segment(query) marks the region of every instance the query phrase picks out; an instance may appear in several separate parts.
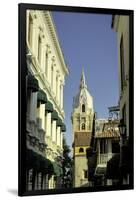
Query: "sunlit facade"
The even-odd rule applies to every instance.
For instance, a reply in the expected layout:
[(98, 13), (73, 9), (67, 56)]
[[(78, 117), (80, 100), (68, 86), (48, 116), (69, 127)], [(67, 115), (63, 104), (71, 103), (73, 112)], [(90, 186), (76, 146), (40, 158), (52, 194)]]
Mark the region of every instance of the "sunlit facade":
[(26, 56), (27, 62), (28, 74), (26, 78), (27, 86), (27, 113), (26, 117), (27, 129), (26, 133), (27, 135), (27, 178), (27, 190), (35, 190), (57, 188), (61, 188), (61, 183), (63, 151), (63, 132), (67, 131), (64, 123), (64, 119), (65, 115), (63, 107), (63, 89), (65, 82), (65, 77), (68, 73), (68, 69), (64, 60), (63, 54), (59, 43), (53, 19), (51, 13), (48, 11), (28, 10), (26, 14), (27, 23), (26, 24)]
[(84, 71), (82, 71), (82, 73), (79, 90), (78, 94), (74, 97), (73, 104), (73, 110), (71, 118), (72, 119), (73, 137), (73, 159), (74, 163), (73, 170), (73, 186), (76, 187), (85, 187), (89, 186), (88, 175), (88, 167), (86, 154), (86, 150), (89, 148), (92, 135), (92, 129), (94, 112), (93, 107), (93, 99), (88, 90), (85, 82), (85, 78)]

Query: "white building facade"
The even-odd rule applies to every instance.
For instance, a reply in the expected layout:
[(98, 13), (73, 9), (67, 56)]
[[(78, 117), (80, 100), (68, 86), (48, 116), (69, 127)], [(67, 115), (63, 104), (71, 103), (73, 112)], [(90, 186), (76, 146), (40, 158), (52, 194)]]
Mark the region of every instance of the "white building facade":
[(28, 74), (26, 78), (27, 84), (27, 114), (26, 118), (27, 128), (27, 148), (29, 152), (28, 156), (29, 155), (32, 160), (34, 160), (34, 166), (33, 168), (32, 163), (28, 162), (27, 179), (27, 190), (33, 190), (44, 189), (57, 188), (61, 187), (61, 178), (62, 168), (61, 164), (63, 157), (62, 158), (63, 150), (63, 132), (67, 131), (63, 121), (65, 116), (63, 108), (63, 90), (65, 82), (65, 77), (68, 73), (68, 69), (65, 63), (63, 55), (58, 39), (53, 19), (51, 13), (47, 11), (28, 10), (26, 14), (26, 45), (27, 53), (26, 57), (27, 61)]

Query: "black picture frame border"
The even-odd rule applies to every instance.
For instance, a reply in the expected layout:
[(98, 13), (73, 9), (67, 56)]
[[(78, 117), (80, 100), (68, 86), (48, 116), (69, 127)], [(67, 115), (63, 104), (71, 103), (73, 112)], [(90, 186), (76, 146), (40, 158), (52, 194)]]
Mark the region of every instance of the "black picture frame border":
[[(57, 194), (78, 193), (85, 192), (93, 192), (110, 191), (123, 190), (134, 189), (134, 78), (134, 21), (134, 11), (132, 10), (119, 9), (105, 8), (85, 7), (69, 6), (55, 5), (51, 5), (20, 3), (18, 6), (18, 42), (19, 46), (18, 57), (18, 66), (19, 64), (18, 73), (18, 130), (18, 196), (31, 196), (38, 195)], [(130, 185), (114, 186), (99, 186), (95, 188), (88, 187), (82, 188), (77, 188), (57, 189), (53, 189), (34, 191), (25, 191), (26, 185), (26, 178), (25, 173), (26, 161), (25, 157), (26, 153), (26, 107), (26, 76), (27, 72), (26, 55), (26, 9), (40, 10), (61, 11), (68, 12), (83, 13), (87, 13), (108, 14), (129, 15), (129, 32), (130, 36), (129, 45), (129, 66), (130, 64), (129, 76), (129, 121), (130, 139), (129, 144), (130, 142), (131, 163), (132, 175), (129, 181)]]

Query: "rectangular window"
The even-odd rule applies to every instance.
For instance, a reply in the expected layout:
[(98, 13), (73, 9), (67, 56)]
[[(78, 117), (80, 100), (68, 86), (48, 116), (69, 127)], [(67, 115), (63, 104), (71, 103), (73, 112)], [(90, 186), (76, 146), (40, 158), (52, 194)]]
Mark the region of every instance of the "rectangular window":
[(38, 60), (40, 64), (41, 61), (41, 38), (39, 34), (38, 43)]
[(30, 47), (32, 44), (32, 27), (33, 21), (31, 15), (29, 13), (29, 18), (28, 31), (28, 40)]
[(125, 69), (124, 54), (124, 49), (123, 36), (121, 37), (120, 46), (120, 65), (121, 71), (120, 69), (121, 77), (121, 90), (123, 90), (125, 79)]
[(108, 147), (107, 140), (105, 139), (101, 139), (100, 142), (100, 153), (103, 154), (107, 153), (107, 145)]
[(122, 109), (122, 116), (124, 124), (126, 124), (126, 105), (125, 103)]
[(84, 170), (84, 179), (88, 178), (88, 171), (86, 170)]

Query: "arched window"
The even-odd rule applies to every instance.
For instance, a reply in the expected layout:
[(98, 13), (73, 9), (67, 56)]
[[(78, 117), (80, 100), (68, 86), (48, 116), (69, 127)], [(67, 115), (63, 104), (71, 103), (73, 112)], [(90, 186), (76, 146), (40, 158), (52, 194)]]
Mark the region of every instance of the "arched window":
[(85, 152), (84, 151), (84, 149), (83, 148), (79, 148), (79, 153)]
[(82, 104), (82, 112), (85, 112), (85, 106), (86, 105)]
[(85, 123), (82, 123), (81, 128), (83, 130), (85, 130)]

